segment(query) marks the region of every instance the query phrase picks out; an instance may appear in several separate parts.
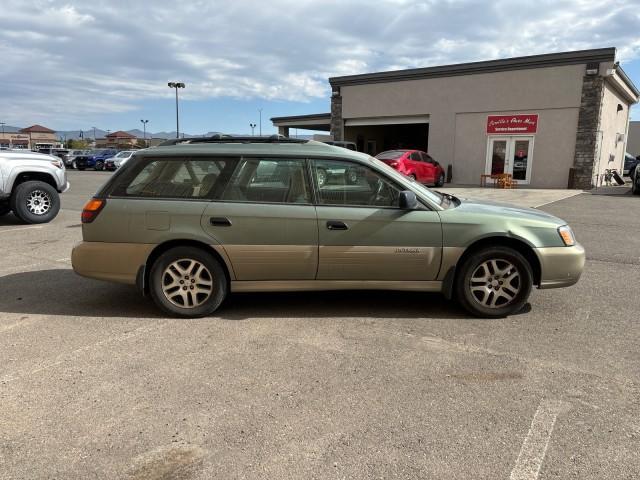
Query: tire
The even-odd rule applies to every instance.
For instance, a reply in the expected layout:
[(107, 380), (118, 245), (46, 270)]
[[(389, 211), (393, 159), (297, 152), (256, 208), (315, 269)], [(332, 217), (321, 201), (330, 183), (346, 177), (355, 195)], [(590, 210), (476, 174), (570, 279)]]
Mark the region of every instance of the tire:
[(347, 168), (346, 172), (345, 170), (346, 183), (350, 185), (354, 185), (358, 183), (358, 171), (354, 168)]
[(319, 167), (316, 171), (316, 175), (318, 187), (322, 187), (326, 184), (328, 176), (327, 170), (320, 168)]
[(632, 194), (636, 195), (640, 195), (640, 173), (639, 175), (637, 171), (633, 173), (635, 174), (632, 178), (632, 189), (631, 187)]
[(409, 177), (413, 179), (413, 180), (417, 182), (417, 176), (414, 174), (410, 174)]
[(104, 163), (101, 161), (96, 161), (94, 168), (95, 171), (100, 171), (104, 170)]
[(14, 190), (11, 200), (11, 209), (18, 218), (25, 223), (32, 224), (47, 223), (54, 219), (58, 214), (60, 207), (60, 198), (58, 192), (50, 184), (40, 181), (28, 181), (18, 185)]
[[(470, 313), (475, 316), (487, 318), (499, 318), (518, 312), (523, 308), (529, 297), (533, 284), (533, 273), (530, 265), (523, 255), (513, 249), (506, 247), (488, 247), (473, 253), (463, 260), (455, 280), (455, 293), (460, 304)], [(489, 306), (495, 302), (495, 306)]]
[(436, 187), (441, 187), (444, 185), (445, 181), (445, 176), (443, 172), (441, 172), (439, 177), (435, 184)]
[(0, 217), (6, 215), (11, 212), (11, 207), (9, 203), (10, 202), (4, 202), (0, 203)]
[(84, 167), (77, 167), (77, 170), (82, 171), (86, 170), (85, 169)]
[(77, 164), (75, 160), (74, 159), (71, 163), (71, 169), (77, 169)]
[[(217, 310), (226, 297), (228, 289), (227, 277), (221, 264), (211, 254), (200, 248), (186, 246), (173, 248), (164, 253), (153, 263), (149, 276), (150, 294), (156, 305), (166, 313), (173, 316), (189, 318), (203, 317), (211, 314)], [(198, 263), (205, 270), (196, 270)], [(192, 275), (197, 271), (202, 272), (196, 276)], [(211, 283), (210, 288), (206, 288), (206, 283)], [(201, 293), (196, 293), (200, 286)], [(204, 282), (199, 285), (198, 279)], [(176, 283), (173, 288), (170, 283)]]

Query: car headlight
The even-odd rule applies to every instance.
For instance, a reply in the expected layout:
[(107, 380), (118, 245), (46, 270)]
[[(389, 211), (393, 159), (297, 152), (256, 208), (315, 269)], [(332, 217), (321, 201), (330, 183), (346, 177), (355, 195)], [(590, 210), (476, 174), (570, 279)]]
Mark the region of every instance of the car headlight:
[(64, 165), (63, 161), (61, 160), (51, 160), (51, 163), (58, 168), (62, 169)]
[(558, 232), (563, 241), (566, 246), (572, 246), (576, 244), (575, 237), (571, 229), (568, 225), (565, 225), (558, 228)]

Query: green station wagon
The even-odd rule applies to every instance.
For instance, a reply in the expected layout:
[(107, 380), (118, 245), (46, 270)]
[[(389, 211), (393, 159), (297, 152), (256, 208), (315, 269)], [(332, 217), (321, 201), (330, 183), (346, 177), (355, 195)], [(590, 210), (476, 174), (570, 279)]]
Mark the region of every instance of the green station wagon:
[[(141, 150), (114, 175), (82, 211), (83, 241), (72, 250), (73, 270), (82, 276), (135, 285), (164, 311), (176, 316), (197, 317), (213, 314), (230, 292), (258, 292), (363, 289), (441, 292), (448, 298), (455, 298), (472, 314), (485, 317), (501, 317), (521, 310), (534, 287), (551, 288), (570, 286), (579, 281), (586, 255), (565, 222), (542, 211), (461, 199), (430, 190), (368, 155), (317, 142), (279, 137), (235, 137), (219, 135), (207, 138), (172, 140), (154, 149)], [(344, 172), (318, 182), (319, 172)]]

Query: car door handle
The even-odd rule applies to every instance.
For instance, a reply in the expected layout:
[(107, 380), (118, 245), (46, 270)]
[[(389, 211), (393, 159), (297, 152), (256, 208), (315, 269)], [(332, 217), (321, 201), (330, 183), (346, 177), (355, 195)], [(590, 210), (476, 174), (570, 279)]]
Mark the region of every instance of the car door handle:
[(232, 226), (232, 223), (228, 218), (224, 217), (211, 217), (210, 220), (210, 224), (213, 226), (229, 227)]
[(332, 230), (346, 230), (349, 228), (347, 224), (341, 221), (333, 220), (327, 220), (326, 225), (327, 229)]

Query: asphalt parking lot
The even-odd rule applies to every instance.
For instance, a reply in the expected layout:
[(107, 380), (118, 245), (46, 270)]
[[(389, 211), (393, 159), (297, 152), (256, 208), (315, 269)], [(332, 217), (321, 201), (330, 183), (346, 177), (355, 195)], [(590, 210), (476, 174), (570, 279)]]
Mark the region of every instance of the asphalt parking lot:
[(368, 292), (233, 295), (214, 318), (191, 320), (165, 318), (132, 288), (75, 277), (70, 266), (70, 249), (81, 237), (79, 214), (85, 201), (110, 174), (101, 172), (70, 172), (71, 191), (63, 195), (63, 210), (53, 223), (40, 226), (19, 225), (11, 215), (0, 219), (0, 419), (0, 479), (212, 479), (475, 478), (500, 479), (640, 478), (640, 217), (640, 197), (616, 194), (581, 194), (539, 207), (570, 222), (589, 257), (582, 280), (570, 289), (534, 291), (529, 307), (516, 316), (495, 320), (475, 320), (439, 295)]

